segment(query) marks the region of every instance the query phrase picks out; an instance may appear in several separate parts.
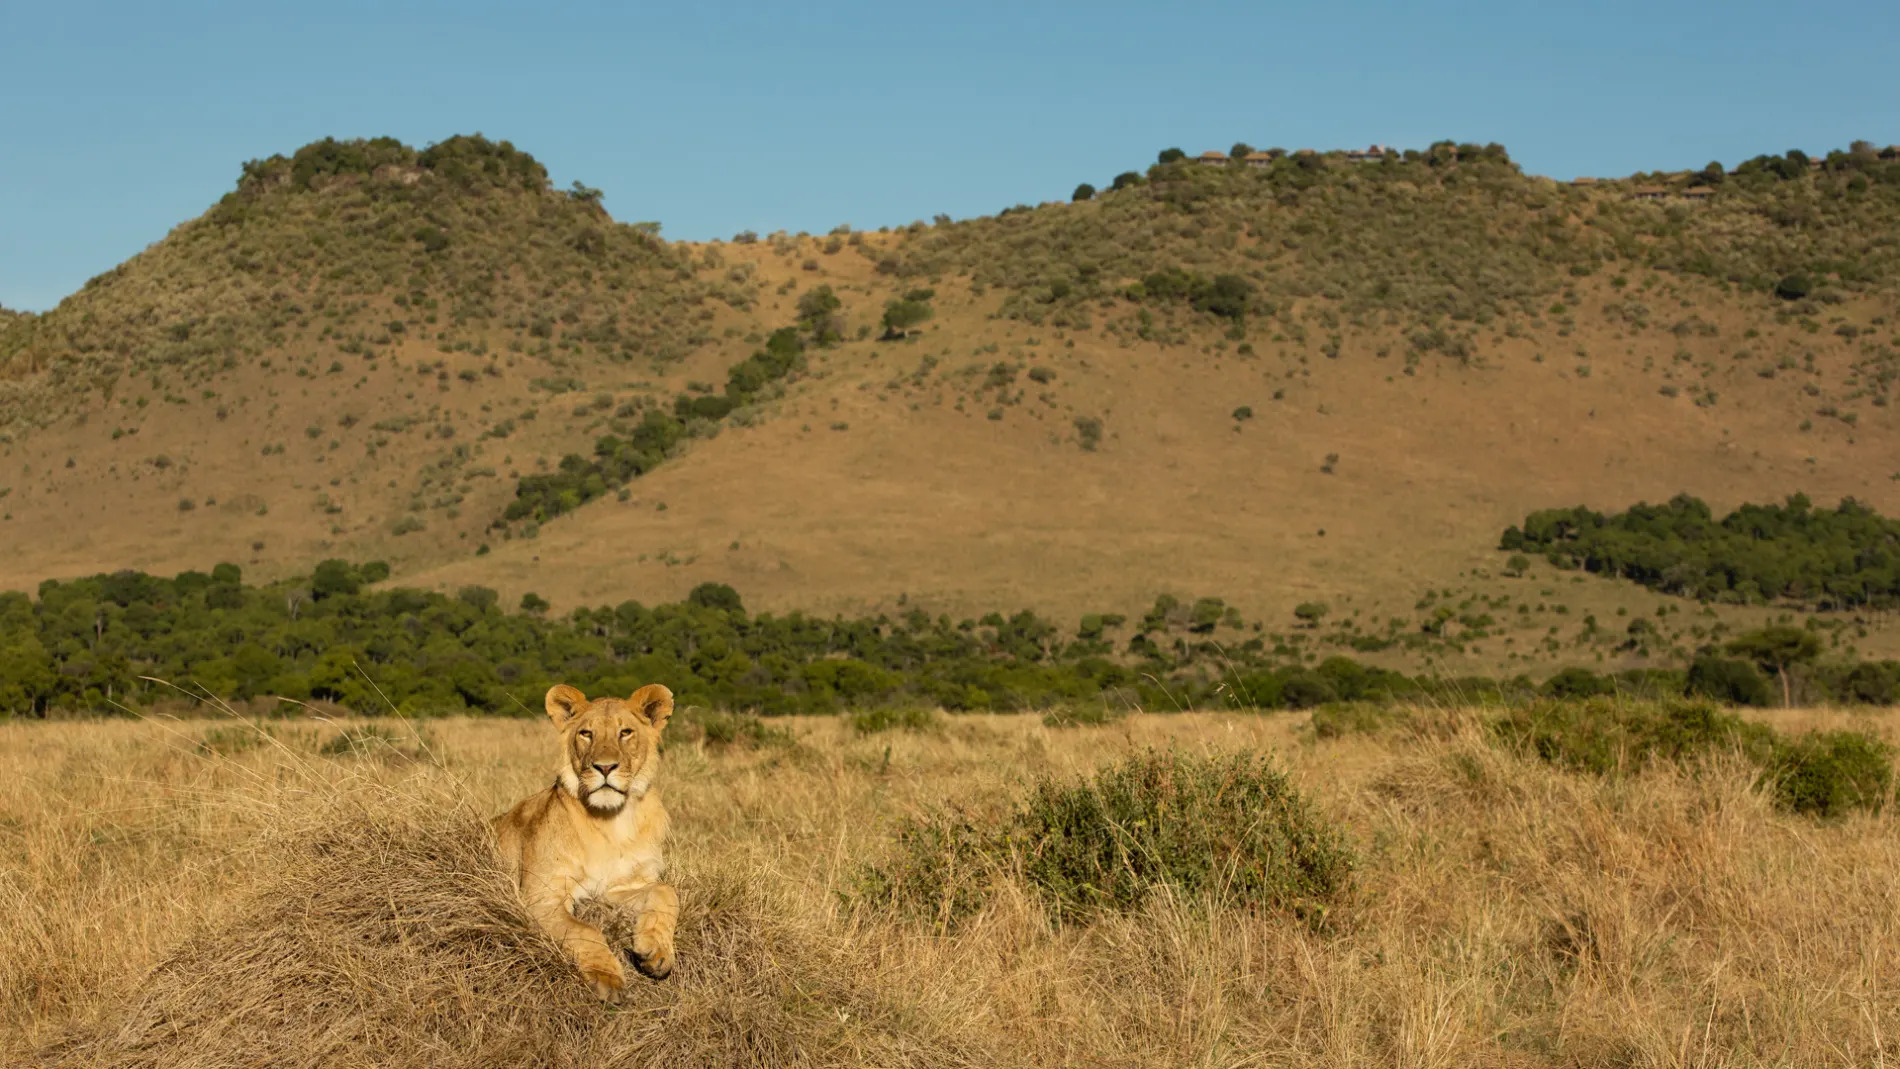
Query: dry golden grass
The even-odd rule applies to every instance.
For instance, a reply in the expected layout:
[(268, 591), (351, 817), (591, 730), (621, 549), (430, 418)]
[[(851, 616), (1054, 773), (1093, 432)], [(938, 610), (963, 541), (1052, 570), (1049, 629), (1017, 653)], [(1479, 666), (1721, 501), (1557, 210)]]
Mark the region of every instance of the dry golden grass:
[[(1111, 727), (1049, 730), (1030, 717), (956, 718), (942, 732), (856, 737), (841, 720), (798, 720), (792, 750), (715, 753), (676, 744), (662, 781), (676, 818), (675, 875), (683, 900), (679, 969), (619, 1011), (596, 1005), (548, 947), (518, 928), (474, 822), (542, 784), (552, 758), (545, 726), (527, 721), (461, 720), (429, 725), (430, 759), (318, 756), (319, 726), (225, 757), (199, 752), (210, 722), (0, 724), (0, 899), (11, 933), (0, 967), (0, 1061), (59, 1065), (493, 1065), (498, 1064), (1550, 1066), (1876, 1065), (1900, 1057), (1900, 841), (1894, 810), (1826, 825), (1776, 812), (1738, 764), (1655, 770), (1618, 783), (1573, 776), (1486, 746), (1463, 715), (1440, 715), (1432, 734), (1309, 742), (1295, 717), (1137, 716)], [(1024, 895), (1002, 901), (966, 929), (942, 933), (849, 913), (838, 898), (856, 863), (879, 853), (891, 820), (947, 797), (1003, 797), (1035, 771), (1078, 772), (1134, 747), (1170, 743), (1192, 750), (1268, 746), (1358, 846), (1358, 883), (1332, 931), (1157, 897), (1141, 914), (1053, 932)], [(1839, 726), (1846, 713), (1782, 713), (1779, 726)], [(1897, 723), (1885, 715), (1852, 719), (1893, 741)]]

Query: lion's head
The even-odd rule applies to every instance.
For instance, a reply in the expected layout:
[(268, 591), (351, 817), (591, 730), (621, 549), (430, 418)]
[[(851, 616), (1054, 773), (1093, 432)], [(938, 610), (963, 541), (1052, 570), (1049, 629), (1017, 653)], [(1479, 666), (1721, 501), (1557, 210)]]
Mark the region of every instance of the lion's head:
[(546, 711), (562, 734), (563, 756), (559, 771), (562, 786), (588, 807), (589, 811), (606, 817), (645, 795), (658, 771), (660, 734), (673, 712), (673, 694), (659, 683), (642, 687), (626, 699), (610, 697), (590, 700), (576, 688), (562, 683), (547, 691)]

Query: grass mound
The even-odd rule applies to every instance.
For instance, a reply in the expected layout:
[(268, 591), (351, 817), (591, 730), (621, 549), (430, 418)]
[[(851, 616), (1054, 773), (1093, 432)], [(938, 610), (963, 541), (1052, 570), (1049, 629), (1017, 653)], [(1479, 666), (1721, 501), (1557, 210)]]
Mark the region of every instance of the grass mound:
[[(481, 820), (440, 797), (397, 812), (359, 812), (330, 832), (289, 838), (253, 859), (277, 874), (234, 912), (209, 920), (144, 978), (136, 995), (35, 1060), (51, 1066), (187, 1066), (197, 1069), (268, 1064), (437, 1067), (805, 1064), (967, 1064), (970, 1055), (913, 1022), (901, 1031), (876, 985), (853, 982), (868, 973), (847, 966), (841, 941), (799, 927), (798, 912), (737, 872), (717, 872), (681, 883), (680, 967), (665, 985), (636, 979), (628, 1006), (610, 1008), (594, 999), (556, 946), (528, 926), (508, 882), (495, 862)], [(631, 942), (625, 916), (603, 910), (588, 914), (618, 946)]]
[(1247, 751), (1201, 758), (1151, 750), (1100, 770), (1080, 783), (1042, 777), (1004, 819), (989, 820), (954, 811), (909, 821), (897, 831), (894, 857), (859, 874), (859, 898), (902, 915), (952, 921), (981, 910), (999, 880), (1013, 876), (1021, 881), (1057, 921), (1086, 921), (1099, 912), (1135, 910), (1157, 886), (1194, 898), (1263, 910), (1287, 911), (1317, 922), (1350, 881), (1351, 860), (1342, 835), (1318, 816), (1282, 773), (1265, 756)]
[(1735, 751), (1759, 767), (1778, 804), (1791, 812), (1834, 818), (1855, 809), (1880, 810), (1891, 791), (1893, 777), (1890, 747), (1859, 732), (1840, 731), (1788, 738), (1706, 701), (1631, 702), (1608, 699), (1538, 702), (1514, 711), (1492, 724), (1493, 737), (1507, 746), (1522, 747), (1548, 762), (1599, 775), (1629, 773), (1655, 761), (1682, 761), (1725, 750)]

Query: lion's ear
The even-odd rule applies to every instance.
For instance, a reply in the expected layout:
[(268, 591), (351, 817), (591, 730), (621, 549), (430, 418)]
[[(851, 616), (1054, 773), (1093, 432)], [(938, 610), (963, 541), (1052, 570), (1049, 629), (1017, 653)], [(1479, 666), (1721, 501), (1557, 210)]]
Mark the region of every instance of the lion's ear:
[(562, 727), (588, 705), (588, 700), (581, 691), (571, 685), (559, 684), (550, 689), (546, 694), (545, 703), (546, 712), (557, 727)]
[(657, 729), (663, 729), (673, 713), (674, 706), (673, 693), (666, 687), (659, 684), (650, 684), (635, 691), (628, 702)]

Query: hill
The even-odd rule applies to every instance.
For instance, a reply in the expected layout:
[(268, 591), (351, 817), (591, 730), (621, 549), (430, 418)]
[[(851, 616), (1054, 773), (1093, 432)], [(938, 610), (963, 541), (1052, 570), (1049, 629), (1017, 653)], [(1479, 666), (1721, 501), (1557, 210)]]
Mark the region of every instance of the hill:
[[(397, 581), (448, 591), (477, 584), (573, 606), (677, 599), (703, 581), (731, 583), (753, 608), (853, 613), (916, 608), (960, 616), (1029, 606), (1058, 618), (1146, 611), (1158, 593), (1218, 597), (1270, 631), (1293, 627), (1296, 604), (1326, 602), (1328, 627), (1413, 633), (1452, 617), (1493, 618), (1478, 640), (1432, 653), (1442, 668), (1643, 661), (1602, 636), (1681, 603), (1637, 586), (1532, 567), (1508, 576), (1498, 536), (1534, 510), (1582, 505), (1608, 511), (1691, 492), (1719, 510), (1801, 494), (1899, 512), (1890, 393), (1899, 371), (1900, 164), (1859, 147), (1814, 167), (1754, 161), (1698, 200), (1679, 195), (1710, 176), (1646, 176), (1574, 187), (1522, 174), (1497, 147), (1444, 145), (1371, 163), (1296, 154), (1264, 166), (1162, 163), (1091, 199), (888, 230), (682, 244), (606, 218), (591, 190), (551, 191), (538, 164), (504, 144), (458, 138), (421, 152), (388, 142), (323, 143), (247, 168), (236, 192), (48, 314), (0, 332), (12, 384), (4, 448), (8, 587), (129, 566), (164, 573), (231, 560), (262, 579), (291, 574), (326, 556), (389, 560)], [(734, 370), (782, 327), (801, 340), (782, 377), (734, 395)], [(596, 440), (628, 441), (653, 420), (671, 423), (649, 462), (616, 468)], [(524, 479), (571, 473), (571, 500), (509, 513)], [(1843, 639), (1866, 655), (1900, 651), (1883, 618), (1863, 619)], [(1711, 608), (1733, 627), (1767, 621), (1775, 607)], [(893, 303), (930, 318), (886, 330)], [(1659, 654), (1698, 642), (1689, 618)]]

